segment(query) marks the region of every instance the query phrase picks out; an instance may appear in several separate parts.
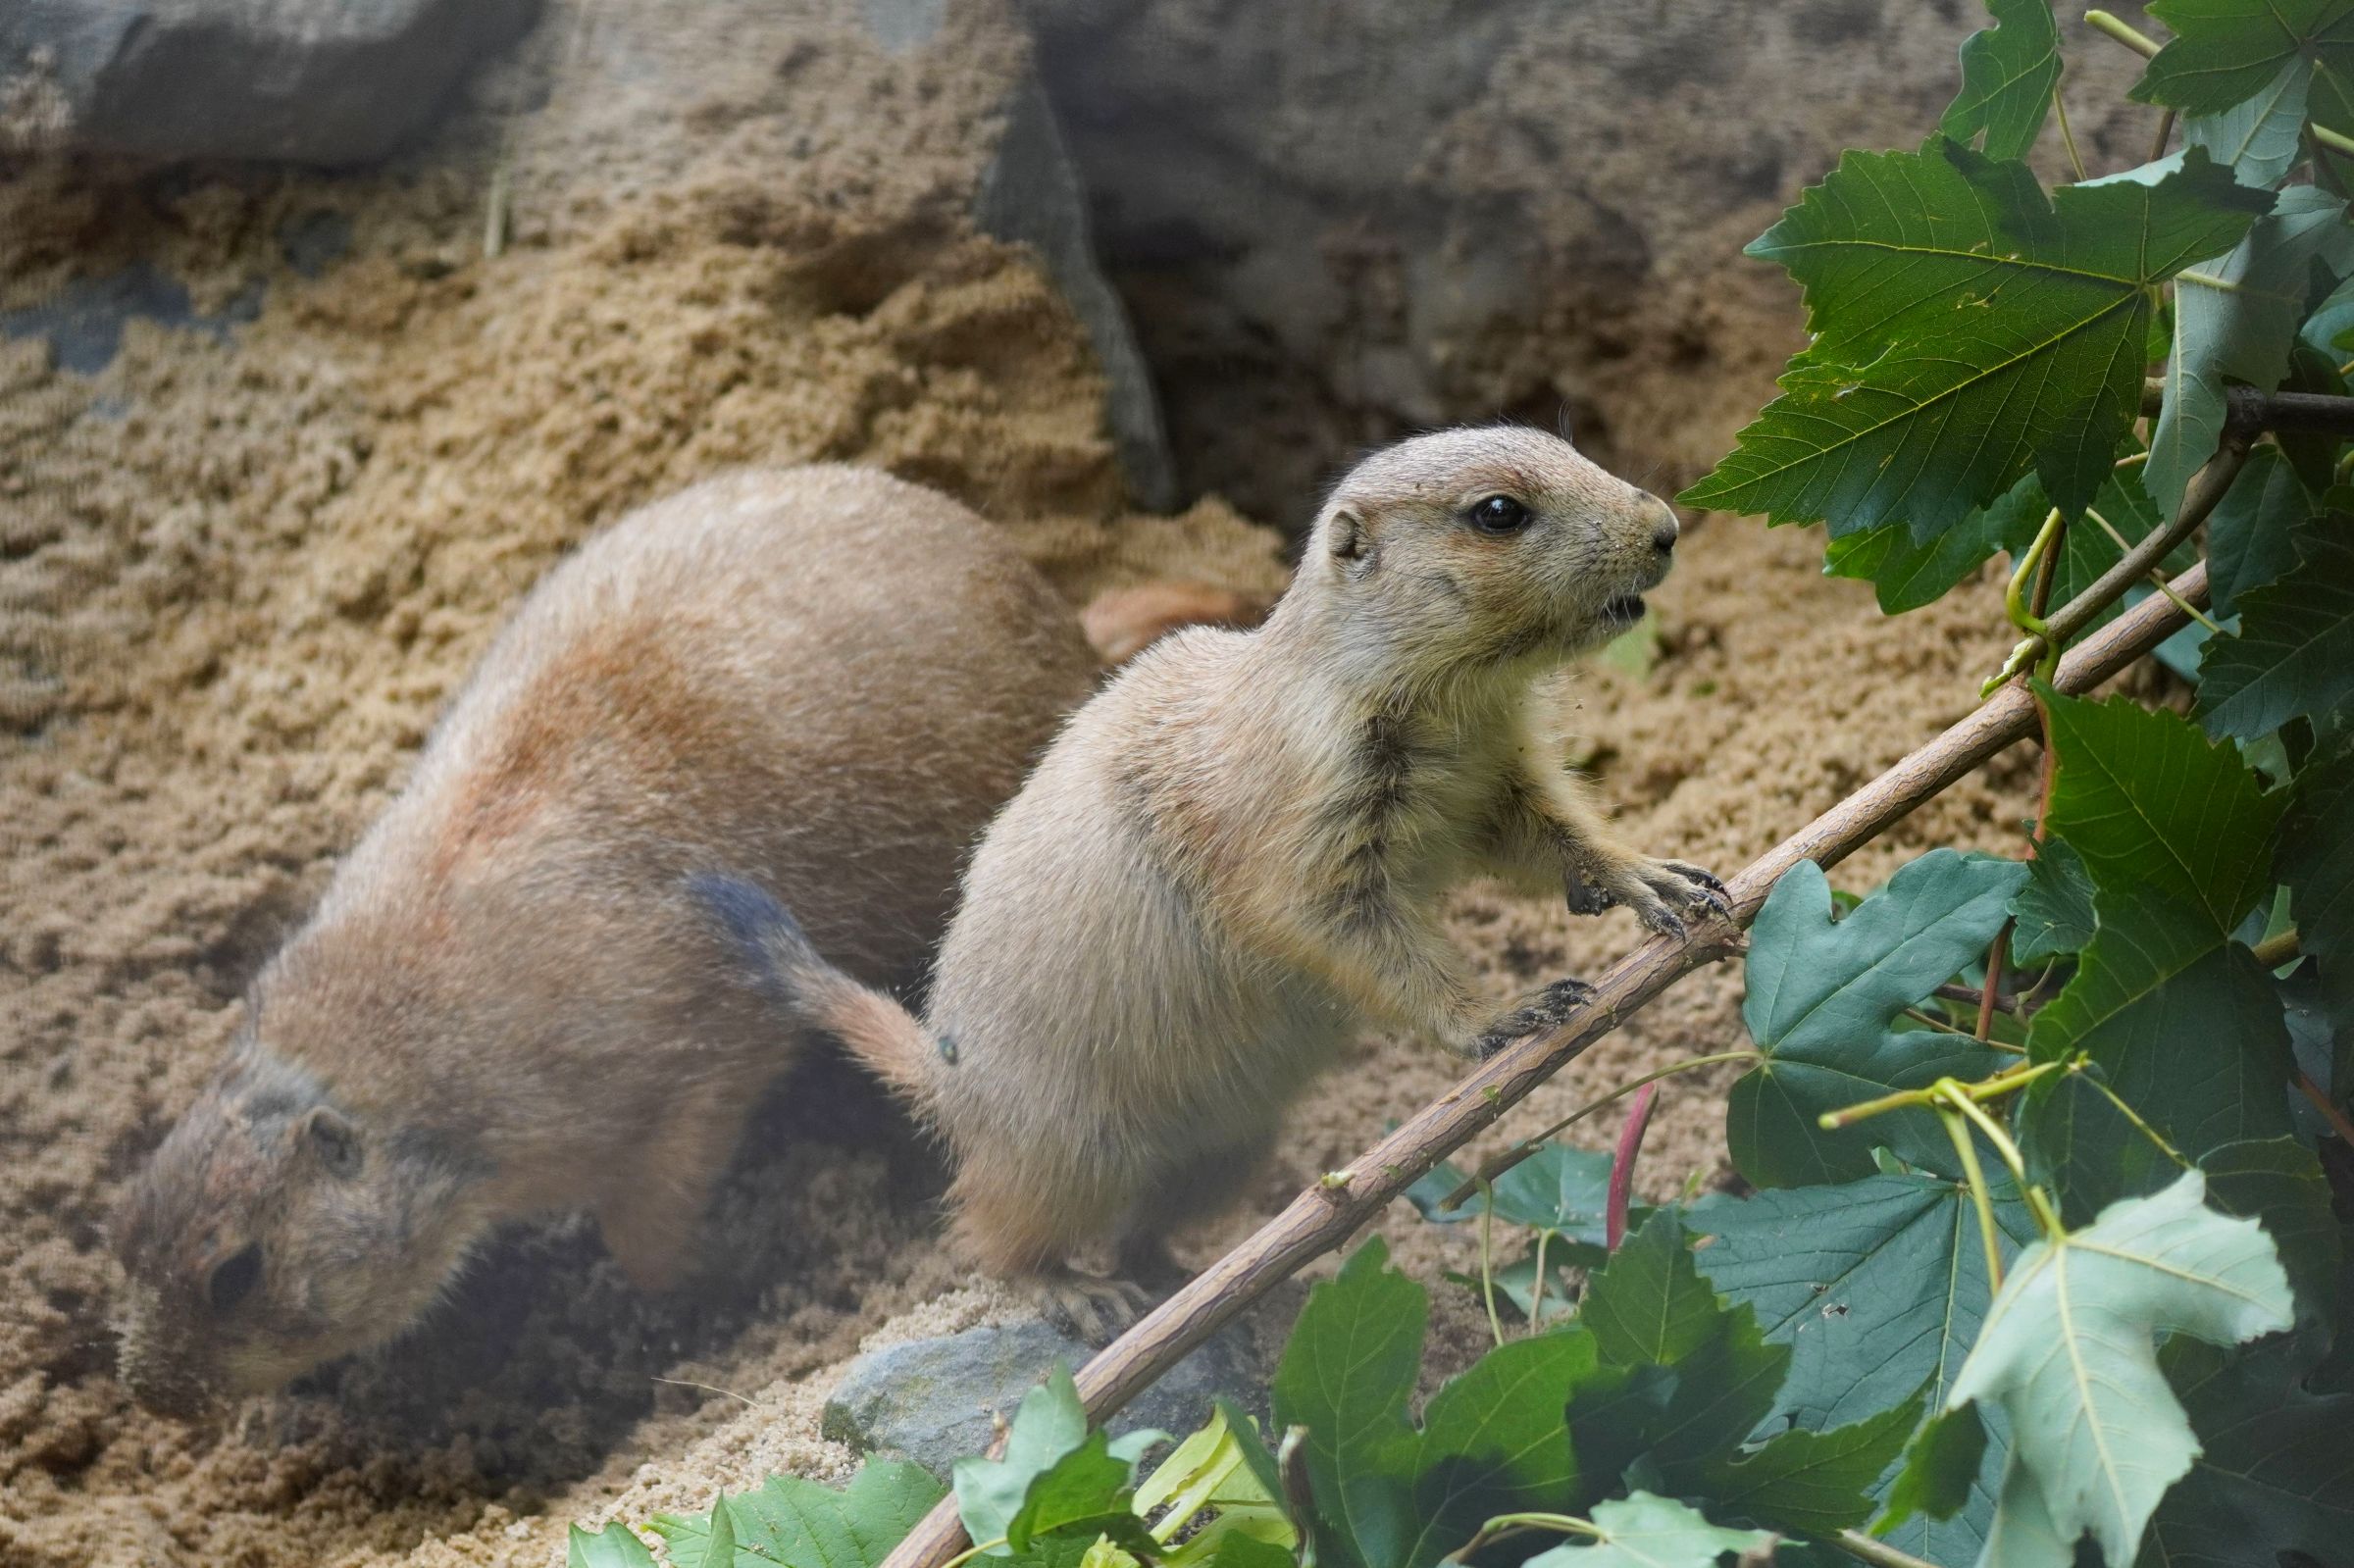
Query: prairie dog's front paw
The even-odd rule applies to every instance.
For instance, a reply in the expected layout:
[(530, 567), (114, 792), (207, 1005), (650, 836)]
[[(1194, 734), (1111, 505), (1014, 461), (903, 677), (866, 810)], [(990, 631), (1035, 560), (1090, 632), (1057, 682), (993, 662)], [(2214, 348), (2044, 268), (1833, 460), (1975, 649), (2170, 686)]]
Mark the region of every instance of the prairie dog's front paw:
[(1475, 1040), (1474, 1050), (1480, 1060), (1486, 1060), (1510, 1042), (1559, 1024), (1593, 996), (1593, 987), (1580, 980), (1565, 978), (1553, 982), (1527, 1003), (1501, 1017)]
[(1630, 856), (1621, 861), (1587, 868), (1581, 878), (1572, 878), (1571, 910), (1579, 909), (1574, 895), (1580, 881), (1605, 899), (1605, 906), (1621, 905), (1632, 909), (1651, 931), (1681, 939), (1688, 935), (1685, 915), (1698, 910), (1729, 917), (1730, 904), (1723, 883), (1704, 868), (1681, 861)]

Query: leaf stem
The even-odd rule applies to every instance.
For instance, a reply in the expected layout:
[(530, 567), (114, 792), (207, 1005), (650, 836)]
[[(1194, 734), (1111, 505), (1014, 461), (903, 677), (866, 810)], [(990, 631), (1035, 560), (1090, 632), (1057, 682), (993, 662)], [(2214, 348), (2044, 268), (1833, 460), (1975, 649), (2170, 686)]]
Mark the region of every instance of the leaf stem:
[(1535, 1271), (1528, 1316), (1531, 1336), (1541, 1332), (1542, 1308), (1547, 1278), (1547, 1251), (1552, 1230), (1539, 1230), (1534, 1257)]
[(1817, 1122), (1825, 1131), (1836, 1131), (1875, 1116), (1902, 1109), (1932, 1107), (1946, 1098), (1942, 1086), (1951, 1084), (1956, 1091), (1971, 1101), (1996, 1098), (2015, 1091), (2057, 1068), (2059, 1063), (2016, 1064), (1976, 1084), (1965, 1084), (1946, 1078), (1922, 1088), (1902, 1090), (1821, 1114)]
[(1484, 1163), (1475, 1175), (1465, 1180), (1437, 1205), (1443, 1210), (1453, 1210), (1471, 1195), (1540, 1150), (1546, 1142), (1573, 1125), (1643, 1087), (1673, 1075), (1735, 1060), (1760, 1060), (1761, 1053), (1747, 1048), (1686, 1059), (1621, 1084), (1603, 1095), (1584, 1104), (1564, 1118), (1512, 1145)]
[(2087, 172), (2072, 130), (2062, 92), (2065, 76), (2064, 73), (2054, 82), (2051, 98), (2052, 105), (2064, 144), (2076, 181), (2081, 183), (2087, 177)]
[(1520, 1513), (1496, 1516), (1483, 1523), (1468, 1542), (1440, 1560), (1446, 1563), (1459, 1563), (1483, 1546), (1510, 1536), (1532, 1530), (1543, 1530), (1602, 1539), (1605, 1533), (1600, 1527), (1583, 1518), (1561, 1514), (1540, 1513)]
[(2146, 58), (2156, 57), (2162, 47), (2157, 41), (2138, 31), (2108, 11), (2095, 9), (2084, 12), (2084, 20), (2087, 25)]
[(1936, 1017), (1918, 1007), (1908, 1007), (1903, 1015), (1932, 1030), (1971, 1040), (1997, 1050), (2019, 1051), (2021, 1047), (2004, 1042), (1994, 1041)]
[(1506, 1341), (1496, 1303), (1493, 1265), (1492, 1236), (1494, 1209), (1492, 1186), (1482, 1179), (1478, 1184), (1483, 1199), (1480, 1227), (1480, 1269), (1483, 1300), (1495, 1343), (1500, 1347)]
[(1956, 1110), (1940, 1106), (1938, 1112), (1940, 1121), (1953, 1143), (1964, 1170), (1966, 1182), (1977, 1219), (1984, 1250), (1990, 1292), (1999, 1292), (2004, 1278), (1998, 1231), (1992, 1207), (1990, 1190), (1984, 1177), (1969, 1125)]
[(992, 1541), (971, 1546), (950, 1559), (942, 1568), (961, 1568), (973, 1559), (1008, 1544), (1006, 1538), (999, 1537)]
[[(2003, 1129), (1978, 1104), (1975, 1096), (1966, 1091), (1967, 1087), (1947, 1081), (1951, 1086), (1945, 1097), (1961, 1114), (1970, 1119), (1994, 1145), (2021, 1190), (2025, 1190), (2029, 1185), (2022, 1157), (2017, 1145)], [(2036, 1064), (2035, 1068), (2020, 1074), (2012, 1087), (2022, 1087), (2040, 1075), (2041, 1069), (2050, 1064)]]
[(2176, 111), (2169, 106), (2162, 114), (2149, 155), (2145, 162), (2155, 162), (2166, 155), (2166, 148), (2176, 123)]
[(1874, 1568), (1938, 1568), (1935, 1564), (1903, 1551), (1859, 1531), (1847, 1529), (1821, 1539), (1844, 1553)]
[(2081, 1054), (2069, 1064), (2069, 1071), (2097, 1089), (2137, 1130), (2171, 1160), (2183, 1170), (2193, 1169), (2194, 1165), (2168, 1139), (2160, 1134), (2098, 1077), (2086, 1074), (2083, 1070), (2089, 1059)]
[[(2154, 566), (2147, 575), (2147, 580), (2189, 617), (2215, 634), (2222, 634), (2222, 628), (2213, 620), (2175, 592), (2161, 568)], [(2120, 531), (2095, 509), (2088, 507), (2085, 512), (2108, 535), (2122, 553), (2130, 551), (2132, 545)]]

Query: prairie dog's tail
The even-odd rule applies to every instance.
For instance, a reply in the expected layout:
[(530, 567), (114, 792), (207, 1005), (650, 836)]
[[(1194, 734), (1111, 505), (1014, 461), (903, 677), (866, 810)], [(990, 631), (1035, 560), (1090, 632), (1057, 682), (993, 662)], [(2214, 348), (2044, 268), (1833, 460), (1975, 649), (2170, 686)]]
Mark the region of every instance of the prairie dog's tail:
[(866, 1068), (922, 1108), (928, 1108), (935, 1092), (933, 1072), (943, 1059), (939, 1043), (917, 1019), (895, 999), (852, 979), (823, 957), (790, 910), (764, 889), (738, 878), (700, 874), (688, 880), (689, 892), (760, 968), (797, 1021), (836, 1036)]

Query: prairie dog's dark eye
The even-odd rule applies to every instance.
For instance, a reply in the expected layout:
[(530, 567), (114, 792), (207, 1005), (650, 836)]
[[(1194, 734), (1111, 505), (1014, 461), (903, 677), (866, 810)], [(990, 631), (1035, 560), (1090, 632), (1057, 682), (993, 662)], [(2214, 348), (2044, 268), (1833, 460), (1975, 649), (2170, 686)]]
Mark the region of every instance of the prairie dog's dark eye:
[(1517, 531), (1531, 521), (1531, 513), (1527, 507), (1510, 496), (1497, 494), (1488, 496), (1473, 504), (1468, 513), (1470, 523), (1482, 531), (1499, 534)]
[(249, 1243), (214, 1268), (207, 1284), (207, 1293), (213, 1311), (227, 1313), (249, 1295), (258, 1283), (262, 1265), (260, 1243)]

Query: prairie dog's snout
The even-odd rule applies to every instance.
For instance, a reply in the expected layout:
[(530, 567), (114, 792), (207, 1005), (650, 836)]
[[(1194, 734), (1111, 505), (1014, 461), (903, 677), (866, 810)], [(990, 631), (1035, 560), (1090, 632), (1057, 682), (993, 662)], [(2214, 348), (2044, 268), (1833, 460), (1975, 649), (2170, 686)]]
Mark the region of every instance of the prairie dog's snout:
[(1533, 430), (1478, 427), (1422, 436), (1373, 454), (1342, 481), (1318, 516), (1308, 558), (1331, 577), (1336, 591), (1357, 606), (1358, 637), (1382, 637), (1389, 652), (1445, 664), (1577, 653), (1607, 640), (1642, 616), (1644, 594), (1666, 577), (1681, 527), (1667, 503), (1589, 462), (1564, 441)]

